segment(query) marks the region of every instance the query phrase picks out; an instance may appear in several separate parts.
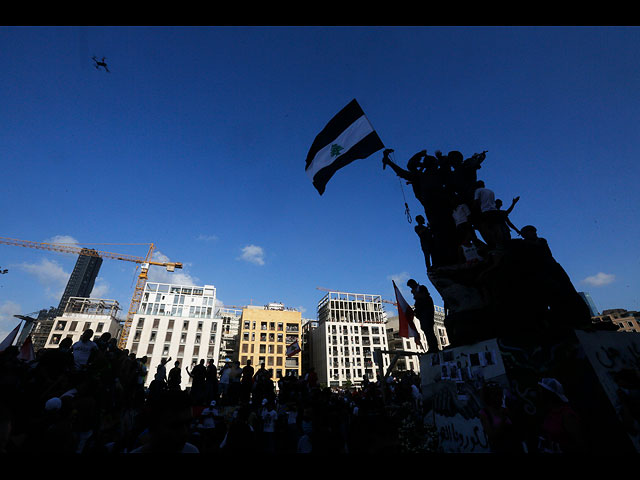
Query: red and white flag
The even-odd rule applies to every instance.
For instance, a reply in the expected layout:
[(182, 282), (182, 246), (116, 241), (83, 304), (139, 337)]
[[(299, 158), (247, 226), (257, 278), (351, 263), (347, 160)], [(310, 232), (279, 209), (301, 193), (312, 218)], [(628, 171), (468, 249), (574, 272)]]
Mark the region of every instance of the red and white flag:
[(26, 339), (21, 348), (19, 354), (17, 358), (26, 362), (30, 362), (35, 360), (35, 354), (32, 341), (31, 334)]
[(297, 340), (291, 344), (287, 346), (286, 356), (289, 357), (295, 355), (301, 351)]
[(4, 351), (7, 348), (13, 345), (13, 343), (17, 335), (21, 325), (21, 323), (19, 323), (17, 327), (15, 327), (13, 331), (9, 333), (9, 334), (0, 344), (0, 352)]
[(405, 300), (400, 291), (393, 280), (392, 281), (395, 292), (399, 318), (399, 336), (406, 338), (414, 338), (416, 344), (421, 347), (420, 335), (415, 326), (414, 319), (414, 314), (413, 310)]

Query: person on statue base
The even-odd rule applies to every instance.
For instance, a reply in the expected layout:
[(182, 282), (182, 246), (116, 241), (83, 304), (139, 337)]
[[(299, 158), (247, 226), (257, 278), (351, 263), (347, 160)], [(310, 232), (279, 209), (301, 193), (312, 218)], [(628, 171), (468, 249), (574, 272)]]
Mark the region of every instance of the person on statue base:
[(495, 202), (495, 195), (493, 191), (486, 188), (483, 181), (476, 182), (476, 188), (474, 195), (475, 206), (480, 213), (480, 219), (478, 228), (484, 240), (490, 248), (500, 247), (504, 246), (503, 232), (500, 224), (501, 218), (497, 210)]
[(433, 234), (429, 225), (425, 225), (425, 218), (421, 215), (417, 215), (415, 218), (417, 225), (413, 228), (419, 238), (422, 251), (425, 259), (425, 264), (428, 271), (431, 267), (431, 255), (433, 240)]
[(507, 210), (501, 210), (502, 204), (502, 200), (498, 199), (495, 200), (496, 209), (500, 215), (500, 225), (503, 231), (503, 237), (507, 240), (511, 239), (510, 229), (514, 230), (518, 235), (521, 235), (520, 231), (513, 224), (508, 217), (519, 200), (519, 195), (512, 200), (512, 204), (510, 206)]
[(433, 300), (428, 291), (427, 287), (418, 283), (418, 282), (411, 278), (407, 283), (414, 298), (414, 313), (418, 320), (427, 340), (429, 354), (439, 351), (438, 341), (434, 331), (434, 320), (435, 312)]

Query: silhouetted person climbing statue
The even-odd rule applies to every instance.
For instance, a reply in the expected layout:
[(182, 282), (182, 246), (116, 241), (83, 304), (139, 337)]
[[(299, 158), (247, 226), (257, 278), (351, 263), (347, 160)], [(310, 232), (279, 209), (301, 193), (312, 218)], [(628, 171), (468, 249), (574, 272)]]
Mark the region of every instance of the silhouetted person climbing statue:
[(415, 279), (411, 279), (406, 283), (411, 289), (412, 294), (414, 298), (414, 313), (420, 324), (421, 328), (424, 333), (427, 340), (429, 354), (439, 351), (439, 345), (434, 330), (434, 319), (435, 313), (433, 300), (428, 291), (427, 287), (418, 283)]
[(431, 255), (433, 240), (433, 234), (429, 225), (425, 225), (425, 218), (421, 215), (417, 215), (415, 218), (417, 225), (413, 228), (419, 238), (422, 251), (424, 255), (427, 270), (431, 269)]
[(503, 234), (505, 240), (509, 240), (511, 238), (509, 229), (513, 229), (519, 236), (521, 233), (513, 224), (510, 220), (508, 216), (511, 212), (519, 200), (519, 195), (512, 200), (512, 204), (510, 206), (507, 210), (501, 210), (502, 205), (502, 201), (500, 199), (496, 199), (495, 202), (496, 208), (499, 214), (501, 225), (500, 225), (504, 233)]
[(105, 61), (106, 58), (104, 56), (101, 61), (97, 60), (98, 59), (94, 56), (91, 58), (94, 60), (95, 64), (95, 68), (98, 69), (101, 67), (103, 67), (106, 72), (110, 72)]

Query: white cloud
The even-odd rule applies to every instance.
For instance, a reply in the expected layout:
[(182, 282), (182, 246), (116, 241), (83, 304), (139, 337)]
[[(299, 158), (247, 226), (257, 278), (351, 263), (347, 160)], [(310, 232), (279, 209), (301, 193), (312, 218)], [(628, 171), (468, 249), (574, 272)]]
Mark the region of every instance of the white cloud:
[(600, 271), (598, 274), (586, 277), (583, 282), (589, 285), (596, 287), (607, 285), (611, 283), (615, 280), (615, 275), (611, 274), (607, 274)]
[(106, 281), (99, 277), (97, 277), (93, 288), (91, 294), (91, 298), (101, 298), (105, 299), (109, 297), (107, 295), (110, 288), (109, 284)]
[(79, 243), (75, 238), (68, 235), (57, 235), (49, 239), (45, 240), (45, 243), (56, 243), (71, 244), (75, 244), (77, 245)]
[(262, 247), (254, 245), (247, 245), (242, 250), (242, 254), (239, 259), (252, 263), (259, 265), (265, 265), (264, 257), (265, 253)]
[(395, 281), (396, 285), (400, 288), (406, 285), (406, 282), (411, 278), (409, 273), (407, 272), (401, 272), (403, 273), (398, 273), (386, 276), (389, 281)]
[[(198, 285), (198, 279), (183, 270), (178, 269), (173, 272), (167, 271), (165, 267), (152, 265), (149, 269), (148, 277), (148, 281), (161, 283), (165, 283), (183, 285)], [(155, 251), (152, 256), (152, 260), (158, 262), (171, 262), (170, 258), (158, 251)]]
[(40, 284), (45, 287), (45, 291), (48, 297), (59, 300), (64, 292), (67, 283), (71, 273), (65, 272), (61, 266), (57, 262), (46, 259), (42, 259), (39, 263), (23, 263), (17, 266), (24, 271), (36, 277)]
[(197, 238), (197, 240), (207, 242), (214, 241), (218, 240), (218, 237), (215, 235), (210, 235), (200, 234)]

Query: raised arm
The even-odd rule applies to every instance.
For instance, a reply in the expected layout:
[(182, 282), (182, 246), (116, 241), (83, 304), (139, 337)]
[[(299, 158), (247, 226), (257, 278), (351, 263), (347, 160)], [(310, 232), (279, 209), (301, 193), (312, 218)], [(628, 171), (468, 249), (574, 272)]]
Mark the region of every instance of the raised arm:
[(508, 209), (506, 211), (507, 215), (509, 215), (513, 209), (520, 198), (518, 195), (517, 197), (513, 198), (512, 203)]
[(403, 169), (397, 165), (389, 158), (388, 154), (394, 150), (390, 149), (386, 149), (383, 153), (383, 157), (382, 161), (383, 165), (383, 169), (388, 164), (398, 176), (408, 181), (413, 181), (413, 175), (407, 170)]

